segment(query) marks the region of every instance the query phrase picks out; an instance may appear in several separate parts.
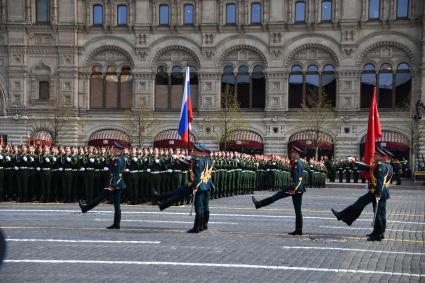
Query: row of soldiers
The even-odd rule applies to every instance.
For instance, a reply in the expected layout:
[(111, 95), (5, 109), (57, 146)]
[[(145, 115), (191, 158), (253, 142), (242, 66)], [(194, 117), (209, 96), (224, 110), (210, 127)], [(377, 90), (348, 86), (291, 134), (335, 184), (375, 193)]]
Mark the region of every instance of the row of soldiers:
[[(358, 167), (356, 163), (353, 163), (346, 160), (341, 160), (339, 161), (326, 159), (325, 164), (327, 168), (328, 176), (330, 182), (336, 182), (336, 178), (339, 183), (352, 183), (350, 182), (358, 183), (360, 182), (365, 183), (366, 181), (360, 173), (360, 169)], [(394, 175), (392, 180), (395, 181), (399, 186), (401, 183), (401, 178), (409, 178), (409, 172), (408, 163), (405, 159), (401, 160), (395, 159), (391, 159), (390, 163), (394, 171)]]
[[(4, 147), (0, 145), (0, 200), (15, 200), (20, 202), (33, 201), (40, 201), (45, 202), (54, 201), (73, 202), (79, 199), (91, 199), (103, 189), (109, 186), (110, 176), (109, 170), (113, 159), (111, 149), (106, 147), (97, 148), (92, 146), (82, 147), (61, 146), (57, 147), (37, 147), (24, 145)], [(212, 180), (215, 185), (215, 191), (211, 193), (211, 198), (218, 198), (251, 193), (255, 190), (279, 190), (290, 185), (290, 160), (276, 155), (271, 156), (242, 154), (237, 152), (227, 152), (219, 151), (210, 153), (213, 163)], [(152, 200), (152, 192), (163, 193), (173, 190), (188, 182), (188, 153), (186, 149), (178, 149), (140, 148), (133, 147), (124, 149), (123, 154), (127, 166), (122, 177), (127, 185), (127, 190), (122, 199), (130, 204), (144, 203)], [(316, 162), (312, 160), (305, 167), (304, 177), (305, 183), (312, 187), (324, 187), (326, 180), (326, 168), (323, 162)]]

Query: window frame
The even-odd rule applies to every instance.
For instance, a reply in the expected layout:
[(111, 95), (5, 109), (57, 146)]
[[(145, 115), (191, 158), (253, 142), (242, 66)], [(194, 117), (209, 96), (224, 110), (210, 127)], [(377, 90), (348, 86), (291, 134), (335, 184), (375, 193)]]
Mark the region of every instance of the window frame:
[(396, 19), (408, 19), (409, 17), (409, 11), (411, 3), (411, 0), (405, 0), (407, 1), (407, 5), (406, 9), (407, 8), (406, 12), (407, 12), (406, 16), (399, 16), (399, 4), (400, 0), (396, 0)]
[[(294, 15), (294, 22), (297, 23), (306, 23), (307, 7), (307, 3), (304, 1), (296, 1), (294, 7), (295, 12)], [(297, 20), (297, 8), (298, 4), (303, 4), (303, 20)]]
[[(396, 68), (394, 68), (393, 64), (389, 63), (381, 63), (378, 69), (373, 63), (367, 63), (363, 65), (363, 69), (361, 75), (373, 74), (375, 76), (375, 80), (376, 96), (377, 104), (379, 107), (380, 93), (380, 74), (392, 74), (391, 102), (391, 107), (384, 107), (380, 106), (380, 109), (387, 111), (391, 111), (403, 109), (403, 107), (397, 107), (397, 75), (399, 73), (409, 73), (411, 82), (410, 92), (408, 94), (408, 100), (411, 100), (413, 79), (413, 75), (411, 65), (405, 62), (398, 63)], [(370, 102), (368, 107), (362, 107), (361, 102), (362, 97), (362, 93), (360, 91), (360, 109), (365, 111), (370, 108)], [(369, 65), (372, 65), (376, 68), (373, 70), (368, 70), (364, 69)], [(399, 69), (400, 65), (405, 64), (408, 66), (408, 69)], [(384, 65), (391, 65), (391, 70), (382, 69)], [(360, 87), (361, 89), (362, 80), (360, 76)]]
[[(288, 109), (291, 111), (301, 109), (303, 104), (308, 107), (306, 97), (307, 99), (307, 76), (318, 76), (318, 97), (319, 100), (324, 88), (323, 81), (323, 75), (334, 75), (335, 83), (339, 82), (338, 81), (336, 69), (334, 65), (329, 63), (324, 64), (321, 69), (317, 64), (313, 63), (305, 68), (299, 64), (295, 64), (291, 66), (288, 78)], [(302, 81), (301, 85), (302, 91), (302, 101), (300, 107), (290, 107), (289, 102), (290, 97), (289, 88), (291, 83), (290, 80), (291, 75), (297, 75), (302, 77)], [(328, 100), (332, 103), (332, 107), (336, 109), (336, 104), (337, 92), (338, 90), (336, 85), (335, 93), (335, 97), (328, 97)], [(334, 69), (330, 70), (324, 70), (326, 66), (330, 66)], [(316, 70), (308, 70), (312, 67), (318, 68)], [(296, 68), (296, 70), (293, 69), (298, 66), (300, 69)]]
[[(50, 100), (50, 82), (47, 78), (45, 79), (40, 79), (38, 82), (38, 101), (42, 102), (46, 102)], [(47, 86), (47, 98), (42, 98), (41, 95), (41, 84), (46, 84)]]
[(36, 0), (36, 23), (39, 24), (50, 24), (51, 21), (50, 16), (50, 0), (44, 0), (47, 1), (47, 19), (44, 21), (40, 20), (38, 16), (39, 6), (39, 1), (41, 0)]
[[(237, 23), (237, 7), (236, 3), (232, 2), (228, 2), (230, 3), (226, 3), (225, 25), (230, 26), (235, 26)], [(230, 6), (233, 6), (234, 8), (234, 22), (229, 22), (229, 15), (228, 10)]]
[[(253, 25), (261, 25), (263, 20), (263, 10), (262, 3), (260, 2), (252, 2), (250, 6), (250, 24)], [(258, 5), (260, 9), (259, 14), (259, 21), (253, 21), (253, 16), (254, 6), (256, 6)]]
[[(104, 9), (103, 4), (99, 3), (94, 3), (92, 7), (92, 26), (97, 27), (103, 27), (104, 25)], [(95, 21), (96, 17), (95, 16), (96, 8), (97, 8), (100, 7), (101, 9), (101, 23), (96, 23)]]
[[(331, 0), (322, 0), (321, 5), (321, 22), (326, 22), (328, 23), (333, 21), (333, 1)], [(326, 2), (329, 2), (330, 4), (330, 19), (323, 19), (323, 15), (324, 15), (323, 11), (324, 11), (323, 7)]]
[[(379, 21), (381, 18), (381, 0), (367, 0), (369, 1), (368, 10), (368, 21)], [(372, 1), (377, 1), (378, 5), (378, 16), (376, 17), (371, 17), (371, 5)]]
[[(191, 3), (185, 3), (183, 6), (183, 25), (186, 26), (194, 26), (195, 24), (195, 5)], [(187, 23), (186, 20), (186, 9), (187, 7), (191, 7), (192, 8), (192, 12), (191, 23)]]
[[(125, 4), (118, 4), (117, 7), (117, 26), (125, 27), (128, 26), (128, 6)], [(120, 20), (120, 9), (123, 9), (121, 8), (125, 8), (125, 22), (124, 24), (120, 23), (119, 18)]]
[[(170, 9), (169, 5), (165, 3), (161, 3), (159, 6), (158, 11), (159, 19), (158, 24), (159, 22), (159, 26), (163, 26), (167, 27), (170, 26)], [(167, 21), (166, 23), (162, 23), (161, 10), (161, 9), (166, 8), (167, 8)]]

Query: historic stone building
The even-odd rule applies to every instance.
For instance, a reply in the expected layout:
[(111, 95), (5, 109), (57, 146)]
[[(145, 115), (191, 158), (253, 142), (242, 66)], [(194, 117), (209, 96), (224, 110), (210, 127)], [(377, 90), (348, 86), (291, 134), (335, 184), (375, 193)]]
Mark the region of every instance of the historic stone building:
[[(340, 157), (358, 155), (366, 132), (368, 111), (374, 85), (378, 90), (378, 102), (384, 132), (383, 143), (403, 152), (408, 144), (410, 117), (403, 106), (420, 100), (425, 101), (425, 32), (424, 1), (418, 0), (102, 0), (0, 0), (0, 132), (9, 143), (18, 143), (26, 139), (26, 133), (40, 139), (55, 135), (60, 144), (107, 143), (108, 139), (118, 138), (137, 145), (139, 135), (129, 122), (141, 108), (155, 119), (143, 140), (144, 145), (164, 144), (164, 140), (173, 143), (173, 130), (177, 128), (183, 86), (185, 66), (191, 66), (191, 98), (195, 109), (192, 130), (195, 139), (216, 149), (219, 145), (217, 125), (221, 115), (223, 87), (229, 85), (239, 103), (241, 122), (240, 131), (232, 135), (234, 147), (254, 146), (257, 150), (263, 146), (265, 153), (286, 153), (288, 142), (298, 142), (307, 148), (311, 144), (307, 124), (300, 109), (302, 104), (310, 105), (313, 99), (325, 92), (336, 111), (335, 118), (326, 121), (322, 128), (326, 142), (323, 150)], [(420, 151), (425, 154), (425, 145)], [(420, 139), (425, 144), (425, 136)]]

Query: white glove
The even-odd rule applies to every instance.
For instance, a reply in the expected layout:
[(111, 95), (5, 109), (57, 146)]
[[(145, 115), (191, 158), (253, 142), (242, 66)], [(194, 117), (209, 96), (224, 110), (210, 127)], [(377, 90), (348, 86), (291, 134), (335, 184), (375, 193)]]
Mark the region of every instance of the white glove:
[(23, 159), (26, 163), (27, 161), (27, 157), (25, 156), (24, 155)]
[(85, 168), (83, 167), (79, 169), (81, 170), (79, 171), (85, 171)]
[(62, 171), (63, 171), (63, 168), (62, 167), (57, 170)]
[(173, 170), (172, 169), (168, 169), (167, 171), (168, 173), (172, 173)]
[(37, 167), (36, 170), (39, 171), (41, 170), (40, 167)]
[(52, 157), (53, 162), (56, 162), (57, 158), (56, 160), (56, 157)]
[(144, 158), (144, 162), (148, 161), (147, 160), (147, 158)]
[(45, 159), (46, 162), (50, 162), (50, 160), (47, 156)]
[(92, 158), (89, 159), (91, 163), (94, 163), (95, 160)]
[(14, 168), (15, 170), (19, 170), (19, 169), (16, 165)]
[(276, 165), (276, 162), (271, 163), (274, 165)]
[(172, 156), (175, 160), (177, 157), (177, 155), (172, 155)]
[(0, 160), (4, 159), (3, 158), (3, 155), (0, 155)]
[(30, 161), (33, 162), (34, 162), (34, 158), (32, 157), (30, 157)]
[(127, 167), (125, 170), (125, 172), (129, 172), (130, 171)]
[(71, 160), (71, 158), (70, 157), (66, 157), (66, 159), (69, 163)]
[(158, 163), (161, 161), (159, 159), (155, 159), (155, 162)]
[(133, 157), (133, 161), (136, 162), (137, 162), (137, 157)]
[(104, 167), (103, 171), (104, 170), (105, 171), (109, 171), (109, 168), (108, 167)]
[(150, 172), (151, 170), (152, 169), (147, 169), (147, 172)]
[(6, 156), (6, 160), (9, 161), (11, 161), (11, 157), (10, 156)]

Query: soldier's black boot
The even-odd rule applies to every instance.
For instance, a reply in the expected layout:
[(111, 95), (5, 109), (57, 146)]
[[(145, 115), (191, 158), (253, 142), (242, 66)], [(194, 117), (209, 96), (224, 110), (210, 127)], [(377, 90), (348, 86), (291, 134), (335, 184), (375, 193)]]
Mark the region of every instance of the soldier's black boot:
[(116, 211), (114, 215), (114, 221), (113, 225), (110, 226), (106, 228), (109, 229), (120, 229), (121, 212), (121, 210), (117, 211)]
[(302, 235), (302, 231), (295, 230), (295, 231), (288, 233), (288, 234), (293, 236), (296, 235)]
[(341, 216), (340, 216), (339, 212), (338, 212), (332, 208), (331, 210), (332, 212), (336, 217), (339, 222), (341, 220)]
[(208, 230), (209, 214), (209, 212), (205, 212), (204, 215), (203, 228), (204, 230)]
[(254, 204), (256, 209), (259, 209), (261, 206), (259, 201), (254, 198), (256, 197), (252, 196), (252, 200)]
[(81, 210), (82, 214), (83, 213), (87, 212), (87, 210), (86, 206), (82, 200), (79, 200), (79, 206)]
[(187, 233), (199, 233), (199, 215), (195, 215), (194, 224), (193, 228), (187, 231)]
[(255, 205), (256, 209), (258, 209), (264, 206), (266, 206), (274, 202), (273, 198), (271, 197), (269, 197), (265, 199), (259, 201), (254, 198), (254, 196), (252, 196), (252, 199)]

